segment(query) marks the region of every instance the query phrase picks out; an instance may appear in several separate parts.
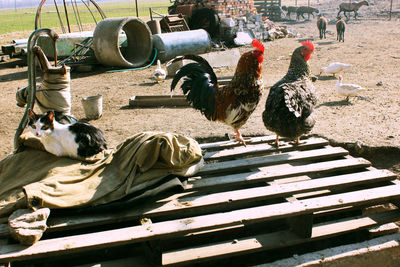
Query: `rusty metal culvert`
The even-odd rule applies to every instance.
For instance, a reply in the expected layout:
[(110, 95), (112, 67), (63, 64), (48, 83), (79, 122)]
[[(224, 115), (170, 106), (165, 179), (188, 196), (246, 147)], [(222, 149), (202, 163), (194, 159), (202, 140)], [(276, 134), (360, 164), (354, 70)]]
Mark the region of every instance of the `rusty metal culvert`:
[(148, 62), (152, 52), (152, 36), (149, 26), (140, 19), (136, 17), (116, 17), (112, 18), (107, 18), (101, 21), (97, 24), (93, 34), (93, 49), (97, 60), (102, 64), (110, 66), (125, 67), (131, 68), (143, 66)]

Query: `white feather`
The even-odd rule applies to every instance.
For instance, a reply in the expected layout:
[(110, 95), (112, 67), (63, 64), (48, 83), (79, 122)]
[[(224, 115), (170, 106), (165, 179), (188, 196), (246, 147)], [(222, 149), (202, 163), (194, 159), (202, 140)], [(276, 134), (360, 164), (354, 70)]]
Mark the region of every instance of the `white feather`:
[(347, 98), (350, 96), (356, 96), (359, 91), (362, 91), (366, 89), (361, 86), (356, 84), (343, 84), (342, 82), (343, 78), (340, 74), (336, 83), (336, 84), (335, 88), (339, 95), (345, 96)]
[(157, 68), (154, 70), (153, 75), (153, 76), (157, 81), (158, 82), (165, 80), (165, 79), (167, 75), (166, 71), (161, 67), (161, 63), (160, 60), (157, 60)]
[(342, 71), (351, 67), (352, 66), (351, 64), (347, 64), (338, 62), (332, 62), (334, 63), (330, 63), (327, 67), (322, 67), (320, 70), (320, 74), (324, 73), (329, 74), (333, 74), (333, 76), (334, 76)]

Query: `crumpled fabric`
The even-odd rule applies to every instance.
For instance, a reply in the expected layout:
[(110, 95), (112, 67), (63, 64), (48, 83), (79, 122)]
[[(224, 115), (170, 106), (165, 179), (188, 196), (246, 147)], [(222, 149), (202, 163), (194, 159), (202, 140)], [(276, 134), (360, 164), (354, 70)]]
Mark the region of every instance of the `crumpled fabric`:
[[(37, 87), (35, 96), (36, 98), (36, 102), (43, 113), (45, 113), (52, 110), (60, 113), (66, 115), (71, 115), (71, 100), (70, 85), (71, 81), (70, 74), (70, 67), (66, 66), (66, 74), (50, 73), (43, 73), (43, 80), (41, 85)], [(28, 87), (17, 90), (16, 95), (17, 106), (24, 107), (27, 103), (28, 91)]]
[(178, 134), (158, 132), (143, 132), (135, 135), (125, 140), (113, 149), (106, 150), (82, 161), (65, 157), (58, 157), (40, 149), (40, 143), (30, 136), (22, 135), (20, 141), (25, 147), (24, 151), (12, 154), (0, 161), (0, 217), (6, 216), (18, 208), (26, 207), (39, 208), (47, 207), (51, 209), (93, 206), (112, 202), (120, 199), (157, 182), (171, 174), (184, 177), (193, 175), (203, 166), (203, 159), (200, 146), (194, 139)]

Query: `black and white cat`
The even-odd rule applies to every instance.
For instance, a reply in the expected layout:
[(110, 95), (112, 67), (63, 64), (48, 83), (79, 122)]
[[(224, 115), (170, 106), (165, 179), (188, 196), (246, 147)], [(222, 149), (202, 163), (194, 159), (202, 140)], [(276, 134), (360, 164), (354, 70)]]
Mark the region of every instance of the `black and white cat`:
[(70, 124), (62, 124), (55, 120), (55, 116), (53, 111), (50, 111), (45, 114), (36, 114), (33, 110), (29, 109), (28, 118), (28, 129), (37, 137), (39, 137), (46, 151), (57, 156), (66, 156), (79, 159), (92, 156), (107, 148), (103, 132), (101, 130), (90, 124), (82, 122), (77, 122)]

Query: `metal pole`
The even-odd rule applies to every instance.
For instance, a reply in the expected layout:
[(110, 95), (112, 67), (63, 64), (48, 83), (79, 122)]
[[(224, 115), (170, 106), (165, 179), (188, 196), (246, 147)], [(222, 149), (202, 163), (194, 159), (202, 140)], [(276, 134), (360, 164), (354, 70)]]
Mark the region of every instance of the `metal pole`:
[(139, 17), (138, 9), (138, 5), (137, 0), (135, 0), (136, 12), (136, 16)]
[(64, 10), (66, 18), (68, 29), (69, 33), (71, 33), (71, 31), (69, 19), (67, 5), (65, 0), (63, 2), (64, 6)]

